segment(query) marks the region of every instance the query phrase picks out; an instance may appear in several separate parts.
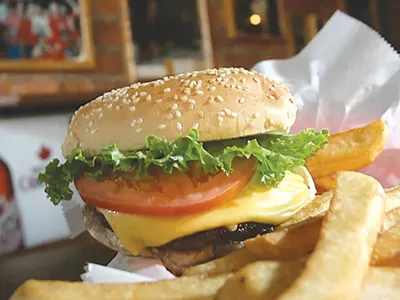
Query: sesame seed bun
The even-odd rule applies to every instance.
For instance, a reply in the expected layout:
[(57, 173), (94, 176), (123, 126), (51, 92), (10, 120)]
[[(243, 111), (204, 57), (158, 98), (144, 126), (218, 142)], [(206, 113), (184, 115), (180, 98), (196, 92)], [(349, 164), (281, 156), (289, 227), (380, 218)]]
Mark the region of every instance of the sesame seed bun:
[(120, 150), (137, 150), (145, 147), (145, 138), (150, 135), (162, 136), (172, 141), (181, 135), (186, 135), (191, 128), (198, 128), (201, 141), (219, 140), (266, 133), (287, 133), (294, 122), (297, 109), (290, 92), (283, 85), (266, 78), (262, 74), (240, 68), (222, 68), (207, 70), (167, 77), (163, 79), (147, 83), (136, 83), (130, 86), (111, 91), (79, 108), (75, 113), (72, 119), (62, 148), (64, 156), (68, 156), (73, 149), (79, 144), (86, 155), (97, 155), (103, 147), (116, 142)]

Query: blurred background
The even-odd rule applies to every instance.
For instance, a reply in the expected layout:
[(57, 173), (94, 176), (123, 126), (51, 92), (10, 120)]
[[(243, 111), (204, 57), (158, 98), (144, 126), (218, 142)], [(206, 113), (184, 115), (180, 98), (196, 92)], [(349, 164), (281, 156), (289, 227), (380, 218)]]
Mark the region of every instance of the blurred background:
[(178, 73), (223, 66), (253, 67), (259, 61), (267, 59), (285, 59), (297, 54), (317, 33), (336, 10), (341, 10), (369, 25), (387, 39), (395, 49), (400, 50), (399, 25), (400, 1), (384, 0), (112, 0), (0, 0), (0, 299), (7, 299), (16, 286), (29, 278), (79, 280), (85, 262), (107, 264), (116, 254), (96, 243), (85, 233), (72, 240), (60, 206), (55, 207), (47, 200), (37, 176), (51, 159), (61, 156), (60, 148), (72, 113), (78, 107), (106, 91), (138, 81), (143, 82)]

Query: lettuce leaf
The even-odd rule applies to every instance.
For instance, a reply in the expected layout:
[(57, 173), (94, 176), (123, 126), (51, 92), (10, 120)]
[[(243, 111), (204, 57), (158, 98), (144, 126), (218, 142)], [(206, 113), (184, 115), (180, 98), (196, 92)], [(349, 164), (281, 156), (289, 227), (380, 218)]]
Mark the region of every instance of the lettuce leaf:
[(308, 129), (297, 134), (291, 135), (264, 135), (246, 138), (241, 138), (224, 141), (205, 143), (199, 142), (199, 135), (197, 130), (191, 130), (187, 136), (179, 137), (175, 142), (169, 142), (164, 138), (150, 136), (146, 138), (146, 149), (135, 151), (120, 151), (116, 144), (109, 145), (103, 148), (99, 154), (90, 158), (85, 157), (82, 150), (79, 146), (73, 150), (65, 162), (61, 165), (59, 160), (55, 159), (47, 165), (44, 173), (38, 174), (39, 181), (45, 184), (45, 191), (52, 204), (58, 204), (63, 200), (70, 200), (72, 196), (72, 191), (69, 187), (77, 173), (82, 173), (91, 178), (101, 178), (112, 172), (118, 171), (123, 172), (132, 172), (138, 178), (143, 177), (150, 166), (158, 166), (166, 173), (171, 173), (175, 169), (187, 171), (189, 162), (194, 161), (200, 162), (205, 172), (213, 174), (222, 171), (229, 175), (233, 172), (232, 161), (238, 157), (248, 158), (253, 157), (259, 162), (257, 170), (261, 182), (269, 186), (277, 186), (285, 175), (285, 171), (297, 166), (305, 166), (305, 160), (327, 143), (328, 131), (324, 130), (318, 132), (312, 129)]

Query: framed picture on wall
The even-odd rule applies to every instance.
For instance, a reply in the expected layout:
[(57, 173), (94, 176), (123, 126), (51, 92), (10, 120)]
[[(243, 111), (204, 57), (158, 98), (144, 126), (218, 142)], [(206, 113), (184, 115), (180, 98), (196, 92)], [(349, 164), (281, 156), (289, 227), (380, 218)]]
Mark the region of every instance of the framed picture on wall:
[(13, 71), (34, 71), (57, 70), (89, 69), (94, 67), (94, 53), (91, 23), (89, 9), (89, 0), (0, 0), (0, 71), (6, 72)]

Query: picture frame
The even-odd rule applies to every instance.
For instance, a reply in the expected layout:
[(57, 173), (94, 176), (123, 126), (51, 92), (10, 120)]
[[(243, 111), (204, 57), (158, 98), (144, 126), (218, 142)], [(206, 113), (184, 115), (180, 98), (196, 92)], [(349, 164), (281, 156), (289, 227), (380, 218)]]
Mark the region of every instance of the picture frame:
[[(77, 42), (73, 50), (65, 48), (55, 47), (51, 48), (54, 44), (49, 45), (50, 36), (54, 39), (54, 33), (45, 34), (39, 35), (40, 39), (30, 50), (34, 53), (35, 47), (39, 50), (35, 52), (40, 54), (40, 47), (43, 49), (56, 49), (62, 55), (54, 56), (46, 55), (38, 56), (32, 56), (27, 59), (22, 55), (15, 56), (10, 58), (10, 55), (5, 57), (0, 57), (0, 72), (28, 72), (32, 71), (36, 72), (47, 71), (70, 71), (91, 69), (95, 67), (95, 53), (93, 39), (92, 23), (90, 9), (90, 0), (58, 0), (54, 2), (39, 0), (31, 0), (28, 5), (37, 4), (37, 6), (43, 8), (43, 5), (53, 5), (46, 2), (63, 5), (63, 1), (67, 4), (75, 3), (78, 5), (75, 17), (78, 24), (75, 35)], [(67, 37), (68, 41), (73, 39), (66, 34), (67, 30), (63, 30), (63, 38)], [(28, 15), (29, 8), (21, 8)], [(52, 50), (43, 50), (42, 53), (49, 52)], [(68, 55), (61, 53), (69, 51)], [(19, 39), (21, 34), (17, 34)], [(50, 12), (51, 7), (47, 8)], [(16, 2), (20, 4), (25, 2)], [(2, 3), (8, 2), (3, 0)], [(47, 26), (51, 29), (53, 27)], [(18, 50), (22, 52), (25, 50)]]

